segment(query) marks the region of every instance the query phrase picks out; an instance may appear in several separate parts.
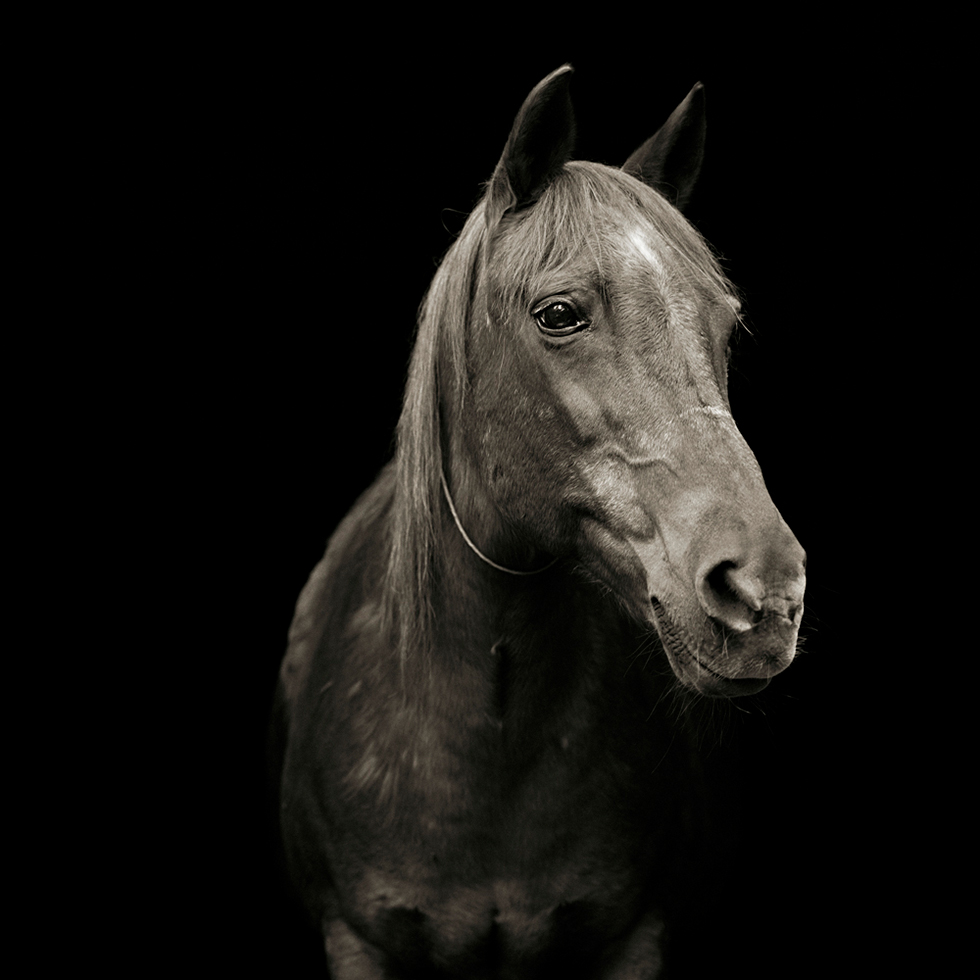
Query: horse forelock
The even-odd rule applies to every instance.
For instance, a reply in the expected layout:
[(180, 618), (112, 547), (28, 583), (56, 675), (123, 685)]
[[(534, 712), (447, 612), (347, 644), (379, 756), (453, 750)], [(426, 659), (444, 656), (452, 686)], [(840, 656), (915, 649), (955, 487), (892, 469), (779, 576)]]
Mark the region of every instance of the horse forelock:
[(494, 295), (490, 300), (504, 306), (527, 305), (542, 278), (560, 278), (566, 271), (574, 276), (587, 267), (601, 278), (614, 276), (627, 249), (635, 248), (635, 231), (651, 233), (651, 238), (667, 245), (671, 275), (714, 295), (734, 295), (734, 289), (705, 240), (689, 221), (656, 191), (617, 168), (584, 161), (569, 162), (531, 209), (504, 217), (491, 243)]

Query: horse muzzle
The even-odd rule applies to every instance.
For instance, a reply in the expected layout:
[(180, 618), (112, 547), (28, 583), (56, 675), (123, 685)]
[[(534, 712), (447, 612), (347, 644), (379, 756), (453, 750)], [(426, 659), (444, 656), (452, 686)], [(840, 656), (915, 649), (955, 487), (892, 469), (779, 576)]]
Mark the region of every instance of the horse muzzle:
[(688, 555), (694, 554), (692, 574), (677, 575), (678, 569), (669, 567), (666, 556), (672, 550), (661, 541), (631, 542), (645, 569), (651, 616), (676, 677), (685, 685), (706, 695), (730, 697), (756, 693), (764, 688), (771, 678), (788, 667), (795, 657), (805, 589), (805, 553), (781, 519), (756, 541), (715, 539), (698, 560), (698, 547), (687, 548)]

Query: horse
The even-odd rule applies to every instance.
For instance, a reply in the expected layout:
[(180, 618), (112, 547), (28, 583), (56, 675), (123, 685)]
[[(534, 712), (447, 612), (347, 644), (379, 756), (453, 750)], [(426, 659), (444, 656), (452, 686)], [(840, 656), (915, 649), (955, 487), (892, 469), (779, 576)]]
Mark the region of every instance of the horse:
[(682, 705), (754, 694), (793, 661), (803, 606), (806, 555), (769, 497), (758, 463), (733, 421), (726, 387), (730, 340), (741, 319), (738, 296), (705, 241), (682, 214), (701, 168), (705, 133), (704, 90), (700, 83), (621, 168), (571, 159), (575, 125), (566, 64), (535, 85), (521, 107), (484, 195), (444, 258), (421, 306), (393, 458), (340, 524), (299, 597), (279, 678), (276, 715), (284, 743), (279, 773), (281, 837), (294, 886), (322, 933), (330, 973), (337, 980), (566, 977), (649, 980), (662, 975), (668, 881), (688, 852), (697, 751)]

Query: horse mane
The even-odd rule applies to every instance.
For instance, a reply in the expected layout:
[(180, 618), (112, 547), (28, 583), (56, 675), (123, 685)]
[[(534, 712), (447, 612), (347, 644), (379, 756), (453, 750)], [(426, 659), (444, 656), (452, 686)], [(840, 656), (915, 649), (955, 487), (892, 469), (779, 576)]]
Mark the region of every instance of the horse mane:
[[(432, 606), (432, 576), (436, 546), (443, 453), (440, 426), (440, 401), (444, 394), (463, 391), (465, 376), (465, 328), (468, 323), (479, 272), (478, 266), (484, 229), (482, 201), (469, 217), (458, 239), (446, 253), (420, 306), (415, 341), (410, 361), (402, 410), (396, 430), (394, 498), (390, 526), (390, 547), (383, 602), (384, 621), (395, 636), (403, 667), (412, 648), (427, 649), (431, 632)], [(440, 376), (440, 363), (449, 365), (449, 377)]]
[(544, 273), (557, 273), (589, 251), (602, 271), (605, 251), (617, 248), (617, 235), (609, 233), (625, 221), (630, 228), (647, 222), (671, 245), (686, 278), (713, 293), (736, 294), (701, 234), (659, 193), (619, 169), (581, 160), (568, 162), (531, 208), (503, 216), (496, 228), (486, 227), (486, 195), (471, 213), (461, 233), (443, 258), (420, 308), (401, 415), (396, 429), (395, 480), (383, 605), (384, 621), (396, 640), (402, 665), (421, 651), (424, 657), (431, 639), (433, 578), (437, 548), (443, 464), (440, 403), (459, 405), (467, 390), (466, 331), (494, 329), (480, 309), (474, 317), (474, 306), (486, 295), (485, 270), (489, 253), (502, 270), (497, 295), (486, 298), (494, 313), (526, 303), (533, 283)]

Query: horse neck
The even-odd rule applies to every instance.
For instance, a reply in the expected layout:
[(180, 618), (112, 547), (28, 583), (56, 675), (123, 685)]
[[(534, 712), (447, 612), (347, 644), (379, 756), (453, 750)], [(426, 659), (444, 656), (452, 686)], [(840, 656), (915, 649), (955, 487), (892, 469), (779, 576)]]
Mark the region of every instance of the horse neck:
[[(532, 544), (510, 526), (494, 504), (477, 465), (460, 450), (459, 439), (448, 438), (442, 464), (448, 492), (456, 511), (456, 519), (441, 487), (437, 496), (436, 548), (434, 558), (434, 620), (437, 633), (435, 655), (468, 656), (481, 665), (494, 650), (490, 663), (499, 664), (503, 656), (529, 661), (520, 667), (545, 664), (549, 651), (541, 648), (544, 637), (546, 646), (557, 645), (569, 626), (569, 614), (555, 593), (569, 597), (585, 591), (581, 583), (570, 579), (568, 569)], [(592, 598), (584, 594), (578, 608), (584, 613)], [(598, 608), (590, 614), (602, 616)], [(511, 574), (518, 571), (538, 574)], [(476, 550), (496, 565), (488, 563)]]
[(514, 576), (490, 565), (478, 552), (505, 567), (524, 570), (520, 562), (530, 557), (512, 545), (514, 539), (481, 482), (475, 466), (465, 464), (463, 454), (450, 452), (442, 462), (448, 498), (440, 492), (437, 496), (438, 510), (436, 545), (436, 564), (439, 571), (436, 604), (441, 610), (440, 623), (453, 623), (457, 641), (465, 639), (463, 646), (484, 650), (499, 642), (506, 611), (516, 612), (515, 605), (533, 605), (537, 582), (529, 581), (533, 576)]

